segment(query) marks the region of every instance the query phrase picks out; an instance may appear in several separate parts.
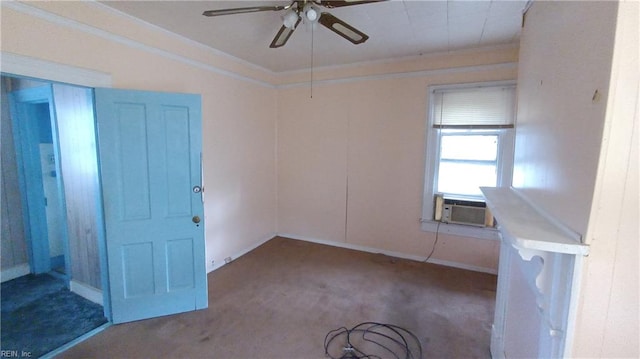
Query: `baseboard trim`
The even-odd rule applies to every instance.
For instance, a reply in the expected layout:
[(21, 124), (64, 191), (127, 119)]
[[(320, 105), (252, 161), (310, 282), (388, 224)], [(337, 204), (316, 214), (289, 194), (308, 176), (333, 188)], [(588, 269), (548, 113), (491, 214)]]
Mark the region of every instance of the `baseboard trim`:
[(234, 255), (227, 257), (232, 259), (228, 263), (220, 260), (220, 263), (214, 263), (214, 265), (208, 267), (207, 273), (210, 273), (216, 270), (248, 253), (270, 240), (276, 237), (278, 235), (274, 232), (264, 237), (254, 244), (254, 245), (244, 249)]
[(102, 291), (96, 288), (80, 282), (71, 279), (70, 284), (70, 291), (75, 293), (81, 296), (86, 299), (103, 306), (103, 295)]
[(431, 258), (426, 262), (430, 263), (461, 269), (477, 272), (485, 273), (490, 274), (497, 275), (498, 273), (497, 269), (490, 268), (472, 265), (467, 264), (458, 262), (442, 260), (438, 259)]
[[(287, 233), (278, 233), (277, 235), (282, 237), (320, 244), (349, 249), (378, 254), (382, 254), (393, 257), (405, 259), (422, 262), (426, 261), (426, 257), (391, 251), (343, 242), (330, 241)], [(426, 263), (429, 263), (478, 272), (486, 273), (495, 275), (498, 273), (496, 269), (477, 266), (451, 261), (430, 258)]]
[(492, 325), (491, 336), (490, 351), (492, 359), (507, 359), (504, 351), (504, 343), (503, 339), (496, 331), (495, 323)]
[(24, 276), (30, 273), (30, 267), (28, 263), (24, 263), (16, 266), (0, 270), (0, 279), (2, 283), (19, 277)]

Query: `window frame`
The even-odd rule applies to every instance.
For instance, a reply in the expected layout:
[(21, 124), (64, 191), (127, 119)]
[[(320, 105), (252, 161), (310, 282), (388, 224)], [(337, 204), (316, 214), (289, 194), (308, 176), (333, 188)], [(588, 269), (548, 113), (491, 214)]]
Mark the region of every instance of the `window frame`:
[[(476, 88), (483, 87), (495, 87), (516, 86), (516, 80), (500, 81), (446, 85), (428, 86), (427, 118), (425, 156), (425, 170), (421, 227), (422, 231), (434, 232), (438, 231), (450, 234), (497, 240), (498, 234), (495, 228), (478, 227), (456, 224), (443, 223), (434, 220), (434, 197), (436, 193), (436, 182), (440, 160), (441, 132), (448, 130), (434, 127), (435, 113), (434, 99), (436, 91)], [(498, 173), (496, 187), (510, 187), (512, 182), (513, 162), (515, 143), (515, 117), (513, 128), (483, 128), (460, 130), (470, 134), (474, 132), (497, 134), (498, 138), (497, 169)], [(457, 196), (450, 194), (458, 198), (485, 202), (483, 198), (464, 196)]]

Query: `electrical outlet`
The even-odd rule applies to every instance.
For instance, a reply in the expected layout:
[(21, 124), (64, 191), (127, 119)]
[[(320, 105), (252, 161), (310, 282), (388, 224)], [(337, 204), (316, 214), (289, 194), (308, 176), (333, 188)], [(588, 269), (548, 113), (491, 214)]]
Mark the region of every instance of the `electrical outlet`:
[(224, 259), (225, 263), (226, 264), (230, 263), (232, 260), (232, 258), (230, 257), (228, 257)]
[(215, 265), (215, 260), (211, 260), (211, 264), (212, 266)]

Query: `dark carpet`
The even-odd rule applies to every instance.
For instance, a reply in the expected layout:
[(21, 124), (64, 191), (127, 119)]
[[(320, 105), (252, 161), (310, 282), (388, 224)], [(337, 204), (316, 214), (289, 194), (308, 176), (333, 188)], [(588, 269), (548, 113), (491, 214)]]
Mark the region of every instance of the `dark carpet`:
[[(202, 310), (112, 326), (61, 354), (60, 358), (201, 358), (232, 359), (327, 359), (327, 354), (354, 358), (351, 348), (375, 355), (362, 341), (379, 342), (370, 329), (364, 338), (353, 330), (352, 342), (349, 346), (344, 335), (330, 342), (327, 334), (339, 328), (352, 328), (359, 323), (370, 322), (383, 323), (403, 328), (408, 331), (402, 335), (408, 342), (414, 334), (422, 347), (422, 358), (491, 358), (489, 349), (495, 302), (496, 276), (384, 256), (277, 237), (208, 275), (209, 308)], [(403, 343), (394, 353), (403, 353), (399, 358), (407, 358)], [(382, 358), (397, 358), (383, 348), (387, 355), (378, 355)], [(411, 349), (413, 357), (419, 357), (420, 349)]]
[(28, 275), (1, 284), (1, 350), (5, 350), (29, 353), (31, 357), (39, 357), (61, 346), (103, 324), (107, 321), (103, 314), (103, 307), (85, 299), (69, 291), (62, 280), (49, 275)]

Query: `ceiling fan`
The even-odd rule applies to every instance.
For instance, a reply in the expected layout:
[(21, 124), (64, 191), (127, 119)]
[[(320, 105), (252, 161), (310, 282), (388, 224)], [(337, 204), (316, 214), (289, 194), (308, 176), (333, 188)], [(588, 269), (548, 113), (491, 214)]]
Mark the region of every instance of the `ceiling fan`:
[(320, 12), (318, 5), (329, 9), (333, 8), (384, 1), (387, 0), (293, 0), (289, 5), (261, 6), (238, 8), (234, 8), (204, 11), (203, 15), (208, 17), (237, 14), (270, 11), (286, 11), (282, 17), (283, 24), (271, 43), (269, 48), (278, 48), (284, 46), (300, 22), (303, 21), (317, 22), (342, 37), (356, 45), (363, 43), (369, 38), (366, 34), (357, 29), (327, 12)]

